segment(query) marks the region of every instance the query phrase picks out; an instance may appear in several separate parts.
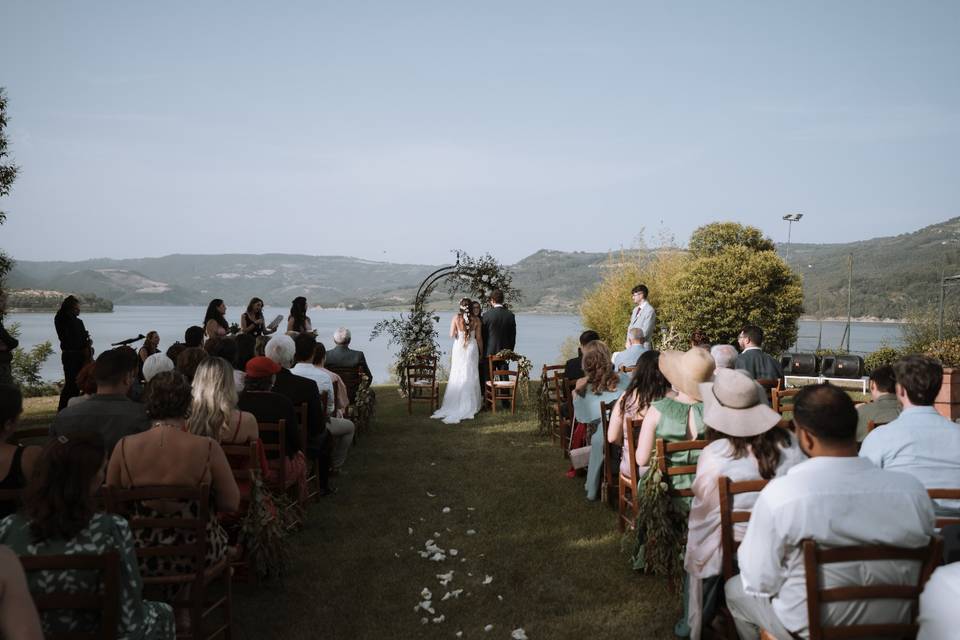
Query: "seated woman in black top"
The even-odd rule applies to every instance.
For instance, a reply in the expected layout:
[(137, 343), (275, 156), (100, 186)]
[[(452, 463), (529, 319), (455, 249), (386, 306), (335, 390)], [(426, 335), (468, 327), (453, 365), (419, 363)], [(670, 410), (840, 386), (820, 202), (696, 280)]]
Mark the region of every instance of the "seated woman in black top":
[[(19, 388), (13, 385), (0, 384), (0, 489), (8, 489), (19, 490), (24, 488), (32, 473), (35, 463), (43, 449), (37, 446), (24, 447), (7, 443), (7, 439), (16, 430), (18, 419), (22, 411), (22, 396)], [(0, 502), (0, 519), (17, 511), (17, 504), (13, 502)]]

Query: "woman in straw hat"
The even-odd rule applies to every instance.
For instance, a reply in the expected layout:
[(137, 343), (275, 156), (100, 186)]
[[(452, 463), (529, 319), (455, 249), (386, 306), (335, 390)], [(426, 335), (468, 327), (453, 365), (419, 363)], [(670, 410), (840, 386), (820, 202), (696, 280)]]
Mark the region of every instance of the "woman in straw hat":
[[(605, 343), (596, 339), (584, 346), (582, 352), (582, 366), (586, 376), (577, 381), (574, 389), (573, 402), (575, 420), (588, 425), (596, 425), (601, 421), (600, 406), (601, 402), (612, 403), (623, 393), (629, 382), (629, 376), (619, 374), (612, 368), (610, 351)], [(603, 447), (606, 437), (603, 429), (596, 429), (590, 441), (591, 447), (585, 487), (588, 500), (594, 501), (598, 499), (603, 465)]]
[[(702, 625), (711, 621), (717, 611), (723, 587), (721, 572), (721, 535), (718, 478), (725, 476), (736, 482), (774, 478), (805, 459), (792, 433), (777, 426), (781, 416), (766, 405), (764, 389), (742, 372), (728, 369), (718, 369), (713, 382), (700, 384), (704, 408), (703, 414), (706, 427), (706, 439), (711, 441), (700, 454), (692, 487), (694, 494), (690, 513), (685, 565), (688, 576), (689, 599), (688, 622), (693, 640), (700, 638)], [(734, 496), (734, 509), (751, 510), (758, 494), (748, 493)], [(741, 539), (746, 529), (746, 522), (734, 528), (735, 538)]]

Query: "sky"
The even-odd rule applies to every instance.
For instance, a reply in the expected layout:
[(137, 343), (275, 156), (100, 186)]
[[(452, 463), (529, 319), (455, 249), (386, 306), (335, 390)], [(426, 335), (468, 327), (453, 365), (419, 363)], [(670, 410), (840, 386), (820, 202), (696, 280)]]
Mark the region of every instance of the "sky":
[(174, 253), (300, 253), (431, 264), (447, 262), (453, 249), (492, 254), (508, 265), (542, 248), (569, 251), (611, 251), (671, 234), (681, 245), (699, 225), (728, 219), (757, 226), (779, 243), (787, 240), (786, 213), (805, 215), (792, 231), (793, 242), (842, 242), (904, 233), (960, 214), (960, 2), (831, 1), (827, 2), (515, 2), (239, 2), (91, 3), (5, 0), (0, 6), (0, 86), (7, 88), (10, 150), (21, 171), (10, 196), (0, 201), (9, 221), (0, 229), (0, 247), (21, 261), (159, 256)]

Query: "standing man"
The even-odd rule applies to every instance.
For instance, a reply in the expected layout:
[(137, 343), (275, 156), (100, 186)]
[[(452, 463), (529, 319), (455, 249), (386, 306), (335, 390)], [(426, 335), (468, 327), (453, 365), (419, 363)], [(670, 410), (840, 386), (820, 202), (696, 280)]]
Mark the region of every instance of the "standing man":
[(653, 334), (656, 322), (656, 311), (648, 301), (649, 290), (644, 284), (639, 284), (632, 289), (632, 301), (636, 305), (632, 313), (628, 331), (635, 328), (640, 329), (644, 337), (643, 347), (646, 349), (652, 349), (651, 339)]
[[(514, 314), (504, 306), (504, 296), (502, 290), (496, 289), (490, 293), (489, 303), (492, 307), (481, 315), (484, 356), (490, 356), (494, 355), (505, 349), (514, 350), (516, 338), (516, 323)], [(481, 364), (481, 390), (489, 376), (488, 361), (485, 357)]]
[(78, 318), (80, 311), (79, 299), (72, 295), (68, 295), (63, 301), (54, 319), (56, 331), (60, 342), (61, 356), (64, 372), (64, 385), (59, 399), (58, 412), (66, 406), (69, 399), (80, 394), (76, 379), (79, 372), (86, 363), (92, 359), (92, 341), (84, 325), (83, 321)]

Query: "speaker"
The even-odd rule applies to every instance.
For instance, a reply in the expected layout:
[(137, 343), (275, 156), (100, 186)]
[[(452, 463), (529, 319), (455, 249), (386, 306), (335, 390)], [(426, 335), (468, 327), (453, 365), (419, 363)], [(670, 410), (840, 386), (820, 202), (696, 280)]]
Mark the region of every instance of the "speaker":
[(781, 357), (781, 367), (785, 376), (816, 376), (818, 361), (816, 354), (806, 353), (790, 353)]
[(825, 377), (854, 379), (862, 377), (864, 368), (864, 362), (861, 356), (849, 355), (824, 356), (821, 367), (821, 375)]

